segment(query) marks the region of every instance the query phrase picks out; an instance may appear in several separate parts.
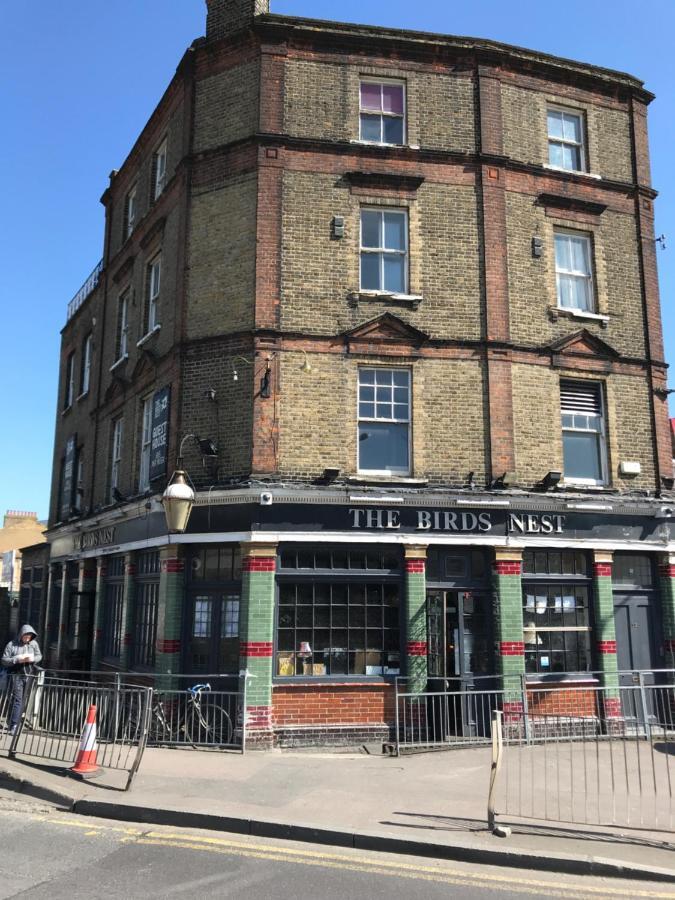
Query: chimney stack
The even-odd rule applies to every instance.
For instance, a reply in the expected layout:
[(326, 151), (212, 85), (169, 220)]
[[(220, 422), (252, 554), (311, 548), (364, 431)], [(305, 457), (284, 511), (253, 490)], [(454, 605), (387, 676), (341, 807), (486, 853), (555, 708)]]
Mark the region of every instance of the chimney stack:
[(270, 13), (270, 0), (206, 0), (207, 9), (206, 40), (216, 40), (245, 28), (251, 25), (255, 16)]

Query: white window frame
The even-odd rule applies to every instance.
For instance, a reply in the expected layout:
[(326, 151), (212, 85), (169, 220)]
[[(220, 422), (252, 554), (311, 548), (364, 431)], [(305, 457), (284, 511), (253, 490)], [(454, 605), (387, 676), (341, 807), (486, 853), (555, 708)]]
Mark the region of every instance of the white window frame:
[[(405, 146), (407, 141), (407, 86), (404, 80), (363, 76), (359, 80), (359, 141), (377, 146)], [(374, 111), (361, 108), (361, 84), (369, 84), (401, 86), (403, 95), (403, 112), (402, 116), (380, 110), (380, 132), (382, 139), (384, 135), (384, 118), (391, 118), (402, 119), (402, 140), (400, 144), (392, 143), (383, 140), (375, 141), (364, 138), (362, 132), (362, 115), (377, 115)]]
[[(592, 238), (589, 233), (569, 229), (555, 228), (554, 233), (554, 255), (556, 278), (557, 305), (559, 309), (574, 311), (578, 313), (597, 313), (597, 306), (593, 273), (594, 251)], [(556, 240), (559, 236), (583, 241), (585, 246), (585, 255), (588, 271), (567, 270), (558, 268)], [(588, 309), (580, 309), (576, 307), (562, 304), (561, 278), (583, 280), (586, 286), (586, 292), (590, 305)]]
[(145, 492), (150, 486), (150, 466), (152, 431), (152, 420), (153, 398), (151, 395), (143, 399), (143, 403), (141, 413), (141, 431), (139, 469), (139, 478), (138, 487), (139, 493)]
[[(412, 418), (411, 414), (412, 408), (412, 374), (410, 369), (403, 367), (379, 367), (363, 365), (358, 367), (357, 384), (357, 401), (356, 406), (357, 430), (357, 473), (374, 476), (391, 477), (409, 476), (412, 470)], [(364, 417), (360, 416), (361, 388), (361, 374), (366, 371), (385, 372), (406, 372), (408, 380), (407, 386), (408, 394), (408, 415), (406, 419), (375, 417)], [(360, 435), (361, 425), (369, 422), (386, 422), (396, 424), (405, 424), (407, 428), (407, 445), (408, 467), (380, 469), (369, 469), (361, 467), (360, 450)]]
[(110, 485), (110, 501), (114, 503), (114, 498), (113, 493), (114, 489), (119, 489), (122, 454), (124, 423), (123, 417), (119, 416), (113, 423), (111, 458)]
[[(564, 385), (577, 386), (587, 388), (592, 385), (597, 392), (599, 403), (601, 426), (599, 431), (591, 428), (571, 427), (563, 426), (562, 421), (563, 412), (562, 405), (562, 396), (560, 400), (561, 428), (561, 436), (563, 440), (563, 477), (566, 484), (593, 486), (606, 486), (608, 482), (607, 435), (607, 422), (603, 383), (598, 381), (591, 381), (585, 382), (572, 379), (560, 379), (560, 392)], [(600, 479), (569, 476), (564, 473), (564, 433), (574, 433), (593, 434), (598, 436), (598, 444), (601, 475)]]
[(161, 266), (162, 258), (160, 253), (153, 258), (148, 264), (147, 281), (148, 298), (147, 303), (147, 323), (146, 334), (150, 334), (153, 330), (159, 326), (158, 315), (158, 300), (161, 288)]
[(92, 335), (90, 333), (84, 340), (82, 352), (82, 375), (80, 396), (85, 396), (89, 391), (90, 387)]
[(81, 447), (77, 452), (77, 462), (75, 470), (75, 487), (73, 499), (73, 508), (77, 513), (81, 513), (82, 509), (82, 502), (84, 490), (83, 486), (84, 482), (84, 461), (83, 450)]
[[(407, 296), (409, 289), (409, 221), (407, 208), (382, 206), (364, 206), (360, 208), (359, 219), (359, 290), (363, 293), (391, 296)], [(389, 250), (382, 247), (378, 248), (367, 248), (363, 246), (363, 216), (364, 212), (375, 212), (383, 216), (387, 214), (400, 214), (404, 219), (405, 246), (403, 250)], [(404, 282), (402, 291), (391, 291), (384, 288), (384, 259), (386, 255), (395, 256), (404, 256)], [(380, 289), (364, 288), (362, 280), (362, 260), (364, 254), (378, 254), (380, 258)]]
[(66, 362), (64, 405), (64, 410), (69, 409), (72, 405), (74, 400), (75, 380), (75, 351), (69, 353)]
[[(584, 111), (556, 105), (548, 105), (546, 111), (547, 118), (546, 123), (547, 134), (548, 164), (549, 166), (562, 171), (577, 172), (585, 173), (587, 169), (585, 140), (586, 136), (586, 119)], [(554, 112), (579, 119), (579, 131), (581, 138), (579, 142), (563, 138), (553, 137), (550, 135), (548, 125), (548, 112)], [(563, 166), (558, 166), (551, 163), (551, 157), (550, 148), (552, 144), (563, 146), (571, 146), (579, 149), (579, 158), (580, 168), (576, 169)]]
[(126, 203), (125, 239), (129, 237), (133, 231), (136, 222), (137, 208), (137, 185), (134, 185), (127, 194)]
[(116, 363), (121, 361), (128, 356), (128, 330), (129, 326), (128, 321), (130, 291), (128, 288), (118, 296), (118, 300), (117, 323), (119, 350)]
[(159, 145), (154, 154), (154, 170), (155, 174), (153, 188), (153, 199), (155, 200), (162, 194), (167, 182), (167, 139), (165, 138)]

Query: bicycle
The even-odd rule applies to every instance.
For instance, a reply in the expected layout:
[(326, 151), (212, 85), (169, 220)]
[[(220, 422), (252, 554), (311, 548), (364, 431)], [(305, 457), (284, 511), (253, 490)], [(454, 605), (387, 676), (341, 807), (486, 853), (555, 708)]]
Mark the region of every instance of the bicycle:
[[(153, 694), (150, 723), (148, 729), (148, 744), (189, 744), (195, 748), (201, 746), (219, 746), (231, 744), (234, 732), (234, 728), (230, 716), (222, 706), (202, 701), (202, 694), (211, 690), (209, 683), (195, 685), (186, 689), (186, 708), (181, 710), (180, 698), (183, 692), (178, 693), (175, 701), (170, 703)], [(140, 724), (134, 715), (128, 717), (130, 738), (134, 739), (140, 732)]]

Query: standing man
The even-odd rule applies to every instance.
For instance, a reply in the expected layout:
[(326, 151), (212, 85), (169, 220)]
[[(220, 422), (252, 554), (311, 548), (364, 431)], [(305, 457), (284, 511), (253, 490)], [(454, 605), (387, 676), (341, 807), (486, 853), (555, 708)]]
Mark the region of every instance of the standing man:
[(26, 623), (21, 628), (16, 638), (7, 644), (2, 655), (1, 663), (12, 677), (12, 703), (9, 721), (9, 734), (14, 734), (22, 713), (24, 694), (29, 675), (33, 673), (35, 665), (41, 661), (42, 657), (34, 629)]

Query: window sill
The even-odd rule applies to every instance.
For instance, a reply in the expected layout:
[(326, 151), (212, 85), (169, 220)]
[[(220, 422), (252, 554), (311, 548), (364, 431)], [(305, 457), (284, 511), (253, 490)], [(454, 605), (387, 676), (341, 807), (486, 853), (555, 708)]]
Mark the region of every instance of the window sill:
[(273, 684), (278, 686), (317, 687), (325, 684), (333, 688), (342, 686), (351, 688), (360, 686), (369, 687), (379, 684), (384, 685), (393, 684), (398, 674), (369, 676), (361, 675), (350, 676), (342, 675), (300, 676), (273, 676)]
[(111, 372), (115, 371), (119, 367), (120, 367), (127, 362), (129, 357), (127, 353), (121, 357), (116, 361), (112, 365), (109, 370)]
[(550, 318), (555, 321), (560, 317), (594, 321), (599, 323), (603, 328), (607, 328), (610, 320), (608, 315), (583, 311), (562, 307), (550, 307), (549, 312)]
[(602, 176), (598, 174), (580, 170), (567, 169), (562, 167), (555, 166), (544, 162), (543, 167), (548, 170), (555, 172), (592, 179), (597, 181), (602, 180)]
[(576, 684), (595, 684), (599, 683), (599, 679), (590, 673), (552, 673), (550, 674), (540, 673), (526, 675), (526, 683), (528, 687), (533, 686), (566, 684), (564, 685)]
[(359, 303), (382, 303), (395, 306), (406, 306), (414, 310), (418, 309), (419, 305), (423, 301), (423, 297), (420, 295), (382, 291), (355, 291), (348, 294), (348, 299), (350, 306), (357, 307)]
[(429, 483), (428, 479), (416, 478), (396, 474), (386, 475), (375, 473), (371, 474), (365, 473), (360, 473), (355, 476), (350, 476), (346, 479), (348, 483), (358, 484), (391, 485), (425, 486)]
[(371, 141), (360, 139), (351, 139), (349, 143), (361, 146), (370, 147), (382, 147), (390, 149), (392, 148), (411, 149), (419, 149), (419, 145), (415, 145), (404, 143), (392, 143), (376, 141)]
[(161, 329), (161, 324), (156, 324), (153, 329), (146, 334), (136, 343), (136, 347), (139, 348), (141, 347), (153, 338)]

